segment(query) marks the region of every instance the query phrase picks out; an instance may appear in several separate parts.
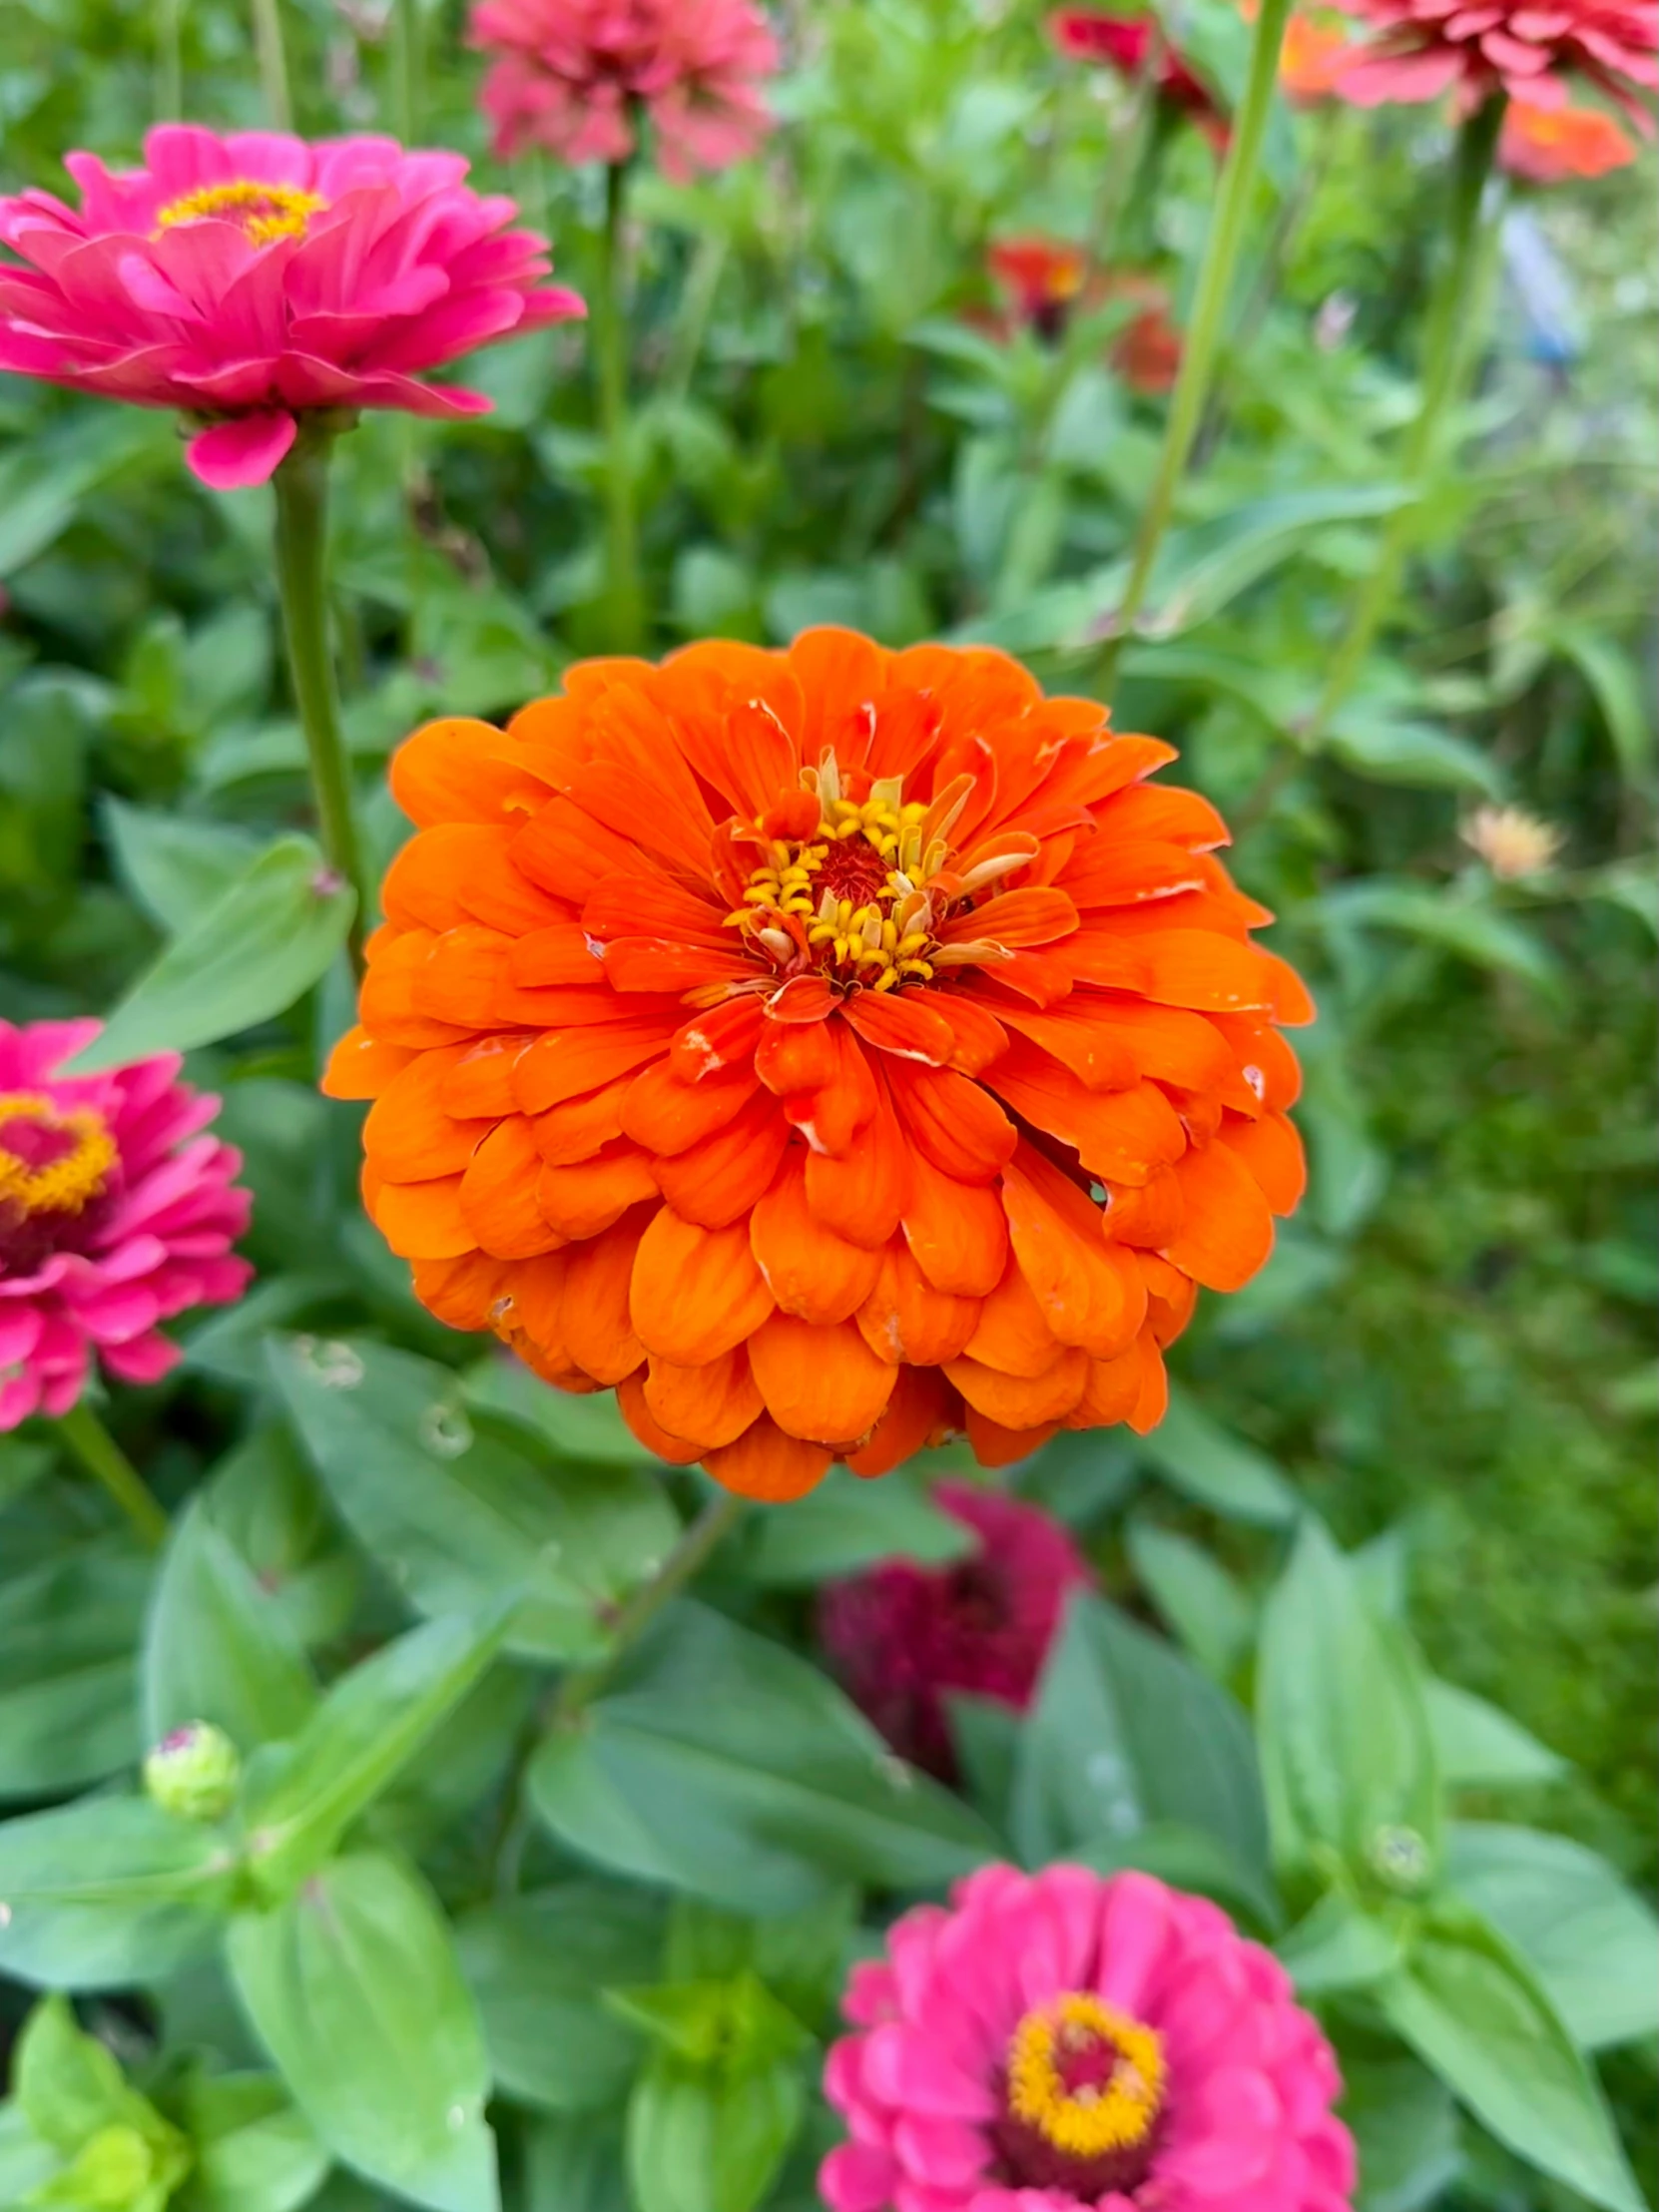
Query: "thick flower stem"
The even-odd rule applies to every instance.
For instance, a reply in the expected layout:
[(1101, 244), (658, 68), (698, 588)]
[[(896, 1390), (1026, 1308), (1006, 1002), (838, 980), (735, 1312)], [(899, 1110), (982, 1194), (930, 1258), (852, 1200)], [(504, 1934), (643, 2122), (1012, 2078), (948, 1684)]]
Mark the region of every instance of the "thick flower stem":
[(394, 75), (393, 109), (398, 137), (405, 148), (413, 147), (418, 140), (423, 102), (424, 61), (424, 21), (419, 0), (394, 0), (390, 62)]
[(284, 43), (279, 10), (281, 0), (252, 0), (256, 49), (269, 122), (274, 131), (288, 132), (292, 126), (292, 112)]
[(330, 433), (307, 424), (274, 478), (276, 503), (276, 557), (291, 686), (306, 744), (320, 840), (332, 868), (356, 890), (356, 905), (349, 942), (353, 964), (361, 969), (361, 942), (370, 900), (352, 807), (349, 770), (342, 731), (329, 636), (325, 578), (327, 473)]
[(1132, 634), (1173, 509), (1184, 468), (1207, 401), (1245, 229), (1256, 187), (1262, 145), (1275, 92), (1280, 52), (1292, 0), (1263, 0), (1253, 30), (1248, 83), (1234, 126), (1218, 189), (1217, 205), (1201, 266), (1190, 327), (1186, 335), (1157, 472), (1135, 543), (1128, 580), (1099, 669), (1101, 684), (1109, 686), (1124, 639)]
[(725, 1490), (709, 1501), (684, 1532), (653, 1575), (623, 1604), (612, 1624), (612, 1650), (604, 1660), (567, 1676), (561, 1685), (553, 1709), (554, 1727), (571, 1721), (607, 1682), (619, 1659), (663, 1608), (697, 1573), (742, 1516), (747, 1500)]
[(169, 1519), (133, 1464), (96, 1413), (83, 1399), (57, 1418), (57, 1427), (65, 1443), (126, 1517), (146, 1549), (159, 1550), (169, 1534)]
[(627, 284), (625, 208), (628, 165), (619, 161), (607, 169), (605, 215), (595, 295), (593, 324), (600, 413), (605, 445), (606, 556), (605, 563), (605, 604), (609, 647), (616, 652), (634, 651), (642, 640), (643, 616), (628, 409)]
[(1401, 452), (1399, 476), (1412, 498), (1389, 516), (1375, 566), (1361, 590), (1312, 719), (1300, 735), (1304, 749), (1313, 749), (1347, 698), (1380, 631), (1391, 611), (1420, 523), (1420, 497), (1432, 472), (1443, 418), (1461, 388), (1461, 369), (1474, 351), (1467, 325), (1482, 288), (1479, 279), (1483, 257), (1481, 209), (1506, 102), (1498, 95), (1486, 101), (1461, 127), (1452, 167), (1449, 235), (1438, 280), (1430, 296), (1423, 340), (1421, 401)]

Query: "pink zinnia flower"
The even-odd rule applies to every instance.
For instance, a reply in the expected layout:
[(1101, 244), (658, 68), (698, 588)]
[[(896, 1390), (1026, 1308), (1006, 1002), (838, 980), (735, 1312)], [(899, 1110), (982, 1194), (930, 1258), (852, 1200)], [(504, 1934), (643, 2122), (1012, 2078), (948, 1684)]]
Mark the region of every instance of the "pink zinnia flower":
[(585, 312), (575, 292), (541, 284), (551, 266), (543, 239), (511, 228), (515, 203), (468, 190), (465, 159), (449, 152), (404, 153), (392, 140), (366, 137), (314, 145), (272, 132), (219, 135), (198, 126), (164, 125), (147, 135), (145, 169), (112, 175), (94, 154), (70, 153), (65, 165), (82, 191), (80, 211), (39, 190), (0, 202), (0, 240), (25, 266), (0, 261), (0, 369), (210, 420), (188, 446), (189, 465), (204, 482), (222, 490), (266, 481), (292, 445), (300, 413), (324, 409), (392, 408), (434, 417), (487, 412), (489, 400), (464, 388), (418, 382), (416, 375), (485, 344)]
[(779, 49), (764, 17), (750, 0), (480, 0), (471, 17), (470, 43), (497, 57), (483, 87), (480, 104), (495, 126), (495, 151), (504, 158), (535, 144), (570, 163), (626, 161), (636, 149), (639, 116), (650, 116), (660, 165), (671, 180), (684, 183), (695, 171), (724, 168), (752, 153), (773, 120), (757, 87), (779, 67)]
[(824, 2086), (852, 2138), (825, 2160), (819, 2184), (830, 2212), (1344, 2212), (1357, 2181), (1353, 2140), (1331, 2111), (1342, 2085), (1330, 2046), (1315, 2021), (1294, 2002), (1289, 1976), (1269, 1952), (1241, 1937), (1220, 1908), (1135, 1872), (1104, 1878), (1080, 1867), (1054, 1866), (1033, 1877), (995, 1865), (958, 1885), (949, 1910), (926, 1906), (904, 1915), (889, 1933), (886, 1959), (854, 1968), (842, 2008), (855, 2031), (830, 2049)]
[(1088, 8), (1064, 8), (1048, 16), (1049, 37), (1058, 50), (1070, 58), (1108, 66), (1125, 78), (1137, 79), (1146, 67), (1153, 39), (1160, 39), (1160, 50), (1154, 58), (1156, 87), (1163, 98), (1188, 113), (1218, 148), (1227, 145), (1228, 121), (1207, 84), (1170, 48), (1159, 26), (1148, 16), (1123, 17)]
[(893, 1747), (913, 1763), (949, 1780), (956, 1765), (944, 1701), (947, 1692), (972, 1693), (1023, 1711), (1031, 1698), (1070, 1590), (1093, 1579), (1063, 1526), (1032, 1505), (966, 1482), (941, 1482), (933, 1492), (935, 1502), (980, 1538), (972, 1554), (939, 1569), (893, 1559), (825, 1589), (820, 1606), (820, 1639), (853, 1699)]
[(1647, 133), (1653, 128), (1634, 88), (1659, 86), (1659, 0), (1477, 0), (1461, 7), (1443, 0), (1342, 0), (1345, 7), (1371, 24), (1377, 33), (1343, 73), (1339, 90), (1357, 105), (1429, 101), (1454, 88), (1464, 113), (1501, 91), (1536, 108), (1562, 109), (1568, 102), (1566, 76), (1577, 73), (1617, 101)]
[(160, 1055), (102, 1075), (68, 1076), (53, 1072), (100, 1034), (97, 1020), (0, 1024), (0, 1432), (38, 1411), (56, 1417), (73, 1407), (84, 1389), (94, 1353), (108, 1373), (130, 1382), (152, 1382), (181, 1357), (157, 1325), (192, 1307), (233, 1302), (243, 1293), (252, 1271), (230, 1248), (248, 1224), (252, 1196), (233, 1182), (242, 1165), (239, 1151), (202, 1131), (221, 1103), (178, 1082), (179, 1055)]

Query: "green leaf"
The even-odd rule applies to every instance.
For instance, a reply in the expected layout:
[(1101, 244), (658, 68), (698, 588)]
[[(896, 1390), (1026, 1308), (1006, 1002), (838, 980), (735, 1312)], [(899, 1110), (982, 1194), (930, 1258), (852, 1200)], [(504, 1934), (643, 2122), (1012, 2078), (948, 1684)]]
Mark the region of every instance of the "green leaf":
[(115, 2123), (131, 2125), (156, 2116), (146, 2100), (130, 2087), (115, 2056), (104, 2043), (82, 2031), (66, 1998), (54, 1994), (35, 2005), (19, 2037), (14, 2063), (13, 2085), (17, 2101), (35, 2132), (62, 2152), (73, 2154), (101, 2130)]
[(903, 1467), (875, 1482), (862, 1481), (838, 1464), (814, 1491), (789, 1505), (756, 1508), (748, 1515), (739, 1566), (746, 1578), (767, 1586), (812, 1585), (891, 1557), (932, 1565), (953, 1561), (975, 1548), (972, 1531), (932, 1502), (920, 1480)]
[(112, 1012), (101, 1036), (69, 1065), (68, 1072), (83, 1074), (116, 1068), (152, 1053), (187, 1050), (242, 1032), (282, 1013), (319, 979), (346, 938), (355, 895), (328, 872), (318, 848), (306, 837), (291, 834), (275, 841), (171, 942)]
[(493, 2138), (482, 2114), (490, 2080), (482, 2033), (441, 1913), (423, 1882), (401, 1863), (378, 1853), (347, 1856), (324, 1867), (272, 1913), (241, 1916), (230, 1931), (229, 1954), (237, 1995), (317, 2137), (343, 2162), (431, 2212), (498, 2212)]
[(1559, 965), (1543, 941), (1522, 923), (1489, 905), (1459, 899), (1421, 886), (1378, 878), (1342, 885), (1311, 904), (1307, 910), (1330, 921), (1388, 928), (1430, 943), (1487, 970), (1516, 974), (1550, 993), (1559, 989)]
[(550, 1386), (518, 1360), (497, 1352), (464, 1372), (461, 1383), (468, 1403), (519, 1423), (558, 1457), (588, 1467), (655, 1468), (661, 1464), (642, 1446), (622, 1418), (612, 1391), (579, 1395)]
[(433, 1616), (515, 1599), (509, 1646), (544, 1658), (591, 1659), (607, 1649), (612, 1609), (672, 1546), (679, 1523), (658, 1481), (642, 1468), (576, 1464), (536, 1451), (520, 1428), (463, 1405), (452, 1370), (366, 1340), (322, 1345), (300, 1338), (272, 1343), (270, 1365), (310, 1459), (351, 1532), (417, 1609)]
[(765, 2199), (806, 2110), (805, 2084), (794, 2064), (782, 2064), (726, 2080), (666, 2056), (654, 2060), (636, 2085), (628, 2107), (627, 2167), (638, 2212), (752, 2212)]
[(328, 2169), (329, 2157), (275, 2075), (255, 2073), (189, 2076), (183, 2094), (183, 2112), (197, 2153), (193, 2171), (177, 2201), (178, 2212), (296, 2212), (314, 2195)]
[(1342, 712), (1324, 737), (1324, 749), (1353, 772), (1374, 781), (1423, 789), (1474, 790), (1495, 798), (1503, 793), (1503, 777), (1493, 760), (1476, 746), (1427, 723), (1357, 703)]
[(1377, 1997), (1391, 2026), (1493, 2136), (1524, 2160), (1611, 2212), (1645, 2212), (1644, 2200), (1630, 2172), (1595, 2077), (1536, 1983), (1501, 1939), (1472, 1917), (1444, 1921), (1418, 1937), (1409, 1968), (1382, 1986)]
[(1237, 1882), (1260, 1898), (1269, 1895), (1266, 1818), (1247, 1721), (1231, 1697), (1166, 1644), (1096, 1597), (1074, 1594), (1045, 1667), (1019, 1743), (1011, 1811), (1011, 1828), (1022, 1859), (1031, 1867), (1098, 1841), (1115, 1848), (1152, 1824), (1172, 1824), (1209, 1837), (1235, 1869)]
[(1295, 1980), (1299, 1993), (1305, 1997), (1374, 1984), (1402, 1963), (1400, 1936), (1392, 1923), (1367, 1910), (1343, 1890), (1328, 1891), (1310, 1913), (1275, 1943), (1276, 1954)]
[(1659, 1924), (1648, 1904), (1631, 1890), (1602, 1858), (1567, 1838), (1517, 1827), (1454, 1823), (1449, 1835), (1447, 1882), (1524, 1956), (1575, 2042), (1590, 2050), (1647, 2037), (1659, 2029)]
[(1450, 1786), (1497, 1787), (1544, 1784), (1567, 1774), (1569, 1765), (1492, 1704), (1457, 1686), (1430, 1676), (1423, 1684), (1437, 1761), (1445, 1782)]
[(1370, 1612), (1357, 1576), (1317, 1520), (1303, 1522), (1290, 1563), (1266, 1601), (1257, 1675), (1257, 1727), (1277, 1857), (1288, 1867), (1307, 1863), (1322, 1851), (1342, 1854), (1352, 1867), (1370, 1876), (1380, 1841), (1397, 1832), (1410, 1832), (1432, 1861), (1439, 1844), (1439, 1789), (1430, 1730), (1417, 1668), (1398, 1628)]
[(426, 1624), (393, 1641), (336, 1681), (292, 1744), (271, 1747), (256, 1761), (245, 1786), (244, 1813), (254, 1878), (274, 1895), (301, 1880), (326, 1858), (353, 1821), (377, 1798), (489, 1666), (500, 1647), (505, 1623), (501, 1609), (479, 1616), (453, 1616)]
[(165, 933), (175, 935), (192, 924), (222, 897), (258, 856), (262, 845), (250, 832), (234, 827), (141, 810), (106, 794), (98, 806), (102, 825), (117, 871), (127, 889)]
[(1455, 2106), (1449, 2093), (1434, 2074), (1410, 2057), (1357, 2059), (1345, 2052), (1342, 2060), (1345, 2088), (1340, 2114), (1354, 2135), (1359, 2155), (1362, 2212), (1425, 2212), (1457, 2176), (1463, 2165)]
[[(0, 2103), (0, 2205), (17, 2206), (32, 2202), (38, 2192), (51, 2181), (63, 2164), (58, 2154), (34, 2132), (14, 2100)], [(620, 2205), (615, 2212), (627, 2212)]]
[(86, 495), (137, 458), (166, 455), (172, 439), (155, 418), (140, 410), (114, 409), (93, 416), (78, 408), (45, 433), (16, 444), (0, 459), (0, 578), (9, 578), (48, 548), (69, 525)]
[(1225, 1517), (1270, 1526), (1287, 1525), (1296, 1518), (1301, 1503), (1294, 1488), (1270, 1458), (1214, 1421), (1183, 1389), (1172, 1387), (1166, 1417), (1137, 1445), (1140, 1455), (1151, 1463), (1169, 1485)]
[(1612, 637), (1579, 624), (1562, 624), (1551, 629), (1550, 638), (1555, 648), (1573, 663), (1594, 697), (1625, 779), (1640, 786), (1651, 782), (1654, 767), (1655, 727), (1644, 693), (1642, 676), (1635, 663)]
[(220, 1727), (245, 1756), (260, 1744), (296, 1735), (316, 1705), (316, 1688), (301, 1650), (267, 1592), (227, 1539), (211, 1523), (206, 1495), (199, 1492), (173, 1527), (151, 1606), (144, 1665), (145, 1730), (151, 1744), (191, 1721), (206, 1720)]
[(274, 1422), (254, 1430), (215, 1468), (205, 1491), (209, 1517), (254, 1575), (268, 1603), (302, 1649), (331, 1641), (343, 1632), (355, 1605), (360, 1574), (304, 1456), (286, 1427)]
[(1227, 1681), (1248, 1648), (1255, 1628), (1251, 1600), (1215, 1556), (1191, 1539), (1136, 1516), (1126, 1528), (1126, 1545), (1132, 1566), (1170, 1628), (1210, 1675)]
[(759, 1915), (791, 1912), (821, 1899), (836, 1879), (902, 1889), (940, 1886), (992, 1855), (991, 1835), (957, 1799), (895, 1758), (835, 1688), (802, 1658), (694, 1604), (669, 1608), (623, 1657), (604, 1690), (576, 1720), (547, 1738), (528, 1771), (532, 1802), (547, 1825), (566, 1845), (605, 1866)]
[(97, 1783), (139, 1756), (137, 1657), (154, 1564), (129, 1548), (125, 1539), (102, 1538), (66, 1550), (59, 1556), (0, 1585), (0, 1797), (35, 1798)]
[(523, 2131), (523, 2212), (635, 2212), (628, 2198), (621, 2130), (610, 2116), (583, 2115), (534, 2118)]
[(199, 1953), (214, 1938), (235, 1894), (238, 1864), (224, 1836), (207, 1827), (179, 1821), (143, 1799), (100, 1798), (0, 1823), (0, 1969), (27, 1983), (69, 1990), (129, 1985), (164, 1979)]
[(466, 1916), (455, 1930), (461, 1966), (479, 2008), (496, 2080), (510, 2094), (549, 2109), (575, 2111), (619, 2102), (641, 2057), (641, 2037), (602, 2002), (604, 1989), (647, 1981), (657, 1972), (663, 1941), (663, 1911), (656, 1901), (636, 1890), (594, 1882), (573, 1882), (507, 1903), (482, 1908)]

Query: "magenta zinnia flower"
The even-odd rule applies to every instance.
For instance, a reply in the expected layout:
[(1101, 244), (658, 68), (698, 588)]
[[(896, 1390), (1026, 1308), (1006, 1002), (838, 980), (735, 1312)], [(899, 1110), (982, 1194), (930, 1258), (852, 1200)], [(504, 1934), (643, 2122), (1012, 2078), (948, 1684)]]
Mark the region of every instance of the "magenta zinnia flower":
[(851, 1696), (891, 1745), (910, 1761), (947, 1780), (954, 1778), (955, 1762), (945, 1704), (947, 1693), (971, 1693), (1023, 1711), (1032, 1695), (1070, 1590), (1093, 1578), (1063, 1526), (1034, 1506), (966, 1482), (943, 1482), (933, 1492), (935, 1502), (979, 1537), (975, 1550), (957, 1563), (934, 1569), (895, 1559), (826, 1588), (820, 1606), (820, 1639)]
[(80, 211), (39, 190), (0, 202), (0, 240), (25, 266), (0, 261), (0, 368), (140, 404), (175, 407), (209, 422), (190, 442), (188, 462), (200, 479), (222, 490), (266, 481), (287, 451), (306, 410), (390, 408), (436, 417), (487, 412), (484, 395), (416, 377), (483, 344), (585, 312), (575, 292), (541, 284), (551, 266), (545, 240), (511, 228), (515, 203), (468, 190), (465, 159), (449, 152), (404, 153), (392, 140), (366, 137), (314, 145), (272, 132), (220, 136), (199, 126), (163, 125), (147, 135), (145, 169), (113, 175), (89, 152), (65, 157), (83, 197)]
[(179, 1055), (160, 1055), (102, 1075), (68, 1076), (53, 1072), (99, 1035), (96, 1019), (0, 1026), (0, 1432), (36, 1412), (60, 1416), (79, 1400), (95, 1354), (109, 1374), (131, 1382), (154, 1382), (181, 1357), (157, 1325), (195, 1306), (231, 1303), (242, 1295), (252, 1271), (230, 1248), (248, 1225), (252, 1196), (233, 1182), (242, 1165), (239, 1151), (202, 1131), (221, 1103), (178, 1082)]
[(764, 17), (750, 0), (481, 0), (472, 12), (470, 43), (497, 57), (482, 90), (481, 105), (495, 127), (495, 149), (504, 159), (533, 144), (570, 163), (625, 161), (635, 151), (638, 117), (649, 115), (661, 168), (672, 181), (685, 182), (695, 171), (723, 169), (752, 152), (773, 120), (757, 87), (779, 68), (779, 49)]
[(1293, 2001), (1289, 1976), (1268, 1951), (1241, 1937), (1221, 1909), (1135, 1872), (1104, 1878), (1080, 1867), (1054, 1866), (1033, 1877), (994, 1865), (957, 1886), (949, 1910), (925, 1906), (903, 1916), (889, 1933), (886, 1959), (854, 1968), (842, 2009), (856, 2031), (831, 2047), (824, 2084), (852, 2138), (825, 2160), (819, 2184), (830, 2212), (1344, 2212), (1357, 2180), (1352, 2138), (1330, 2110), (1342, 2088), (1333, 2053), (1317, 2023)]
[(1342, 5), (1371, 24), (1377, 36), (1362, 46), (1339, 82), (1342, 95), (1359, 105), (1429, 101), (1454, 88), (1464, 113), (1499, 92), (1538, 108), (1561, 109), (1568, 103), (1567, 77), (1577, 75), (1613, 98), (1650, 134), (1652, 126), (1635, 88), (1659, 86), (1659, 0), (1478, 0), (1462, 6), (1442, 0), (1342, 0)]

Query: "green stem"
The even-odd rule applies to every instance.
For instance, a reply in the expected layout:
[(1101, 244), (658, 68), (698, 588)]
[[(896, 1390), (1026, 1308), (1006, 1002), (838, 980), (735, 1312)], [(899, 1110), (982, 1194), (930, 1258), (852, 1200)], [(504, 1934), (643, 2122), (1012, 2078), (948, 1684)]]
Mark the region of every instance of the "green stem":
[(156, 17), (156, 114), (159, 121), (178, 121), (183, 114), (182, 0), (157, 0)]
[(270, 126), (275, 130), (286, 132), (292, 128), (292, 111), (280, 14), (280, 0), (252, 0), (256, 49)]
[(633, 651), (642, 642), (643, 618), (628, 413), (628, 370), (625, 298), (627, 284), (625, 211), (628, 164), (615, 162), (607, 169), (605, 214), (593, 319), (600, 413), (605, 442), (606, 557), (605, 598), (610, 649), (619, 652)]
[(1461, 126), (1452, 167), (1449, 239), (1442, 267), (1429, 300), (1423, 340), (1421, 400), (1401, 451), (1399, 475), (1411, 498), (1388, 517), (1376, 565), (1362, 587), (1315, 713), (1301, 735), (1304, 748), (1313, 749), (1345, 701), (1394, 603), (1420, 523), (1420, 496), (1431, 474), (1443, 420), (1461, 385), (1460, 370), (1473, 352), (1469, 330), (1483, 264), (1481, 205), (1496, 148), (1505, 102), (1501, 95), (1489, 99)]
[(325, 579), (327, 466), (332, 430), (307, 422), (274, 478), (276, 503), (276, 558), (291, 686), (305, 740), (320, 838), (331, 867), (357, 892), (350, 944), (353, 965), (361, 969), (361, 940), (370, 906), (369, 888), (358, 842), (329, 636)]
[(1154, 88), (1144, 94), (1144, 112), (1138, 132), (1139, 140), (1123, 191), (1112, 211), (1108, 229), (1103, 234), (1103, 260), (1106, 268), (1135, 267), (1150, 259), (1156, 248), (1155, 225), (1160, 180), (1165, 158), (1179, 127), (1180, 117), (1172, 102)]
[(1280, 52), (1291, 0), (1263, 0), (1253, 30), (1249, 72), (1244, 100), (1237, 113), (1218, 189), (1218, 204), (1207, 242), (1158, 468), (1135, 543), (1130, 570), (1113, 637), (1106, 643), (1099, 672), (1103, 686), (1110, 684), (1124, 639), (1131, 634), (1149, 585), (1154, 563), (1171, 517), (1187, 457), (1205, 407), (1243, 236), (1254, 195), (1262, 144), (1275, 92)]
[(127, 1455), (84, 1398), (56, 1419), (64, 1442), (125, 1515), (146, 1548), (161, 1549), (169, 1533), (168, 1517)]
[(419, 0), (394, 0), (392, 16), (391, 65), (394, 75), (393, 109), (398, 139), (407, 149), (417, 142), (423, 103), (424, 27)]
[(625, 1603), (612, 1622), (612, 1648), (605, 1659), (567, 1676), (560, 1687), (551, 1715), (554, 1728), (570, 1722), (605, 1684), (624, 1652), (634, 1643), (660, 1610), (693, 1578), (741, 1517), (747, 1501), (735, 1493), (720, 1491), (692, 1521), (653, 1575)]

